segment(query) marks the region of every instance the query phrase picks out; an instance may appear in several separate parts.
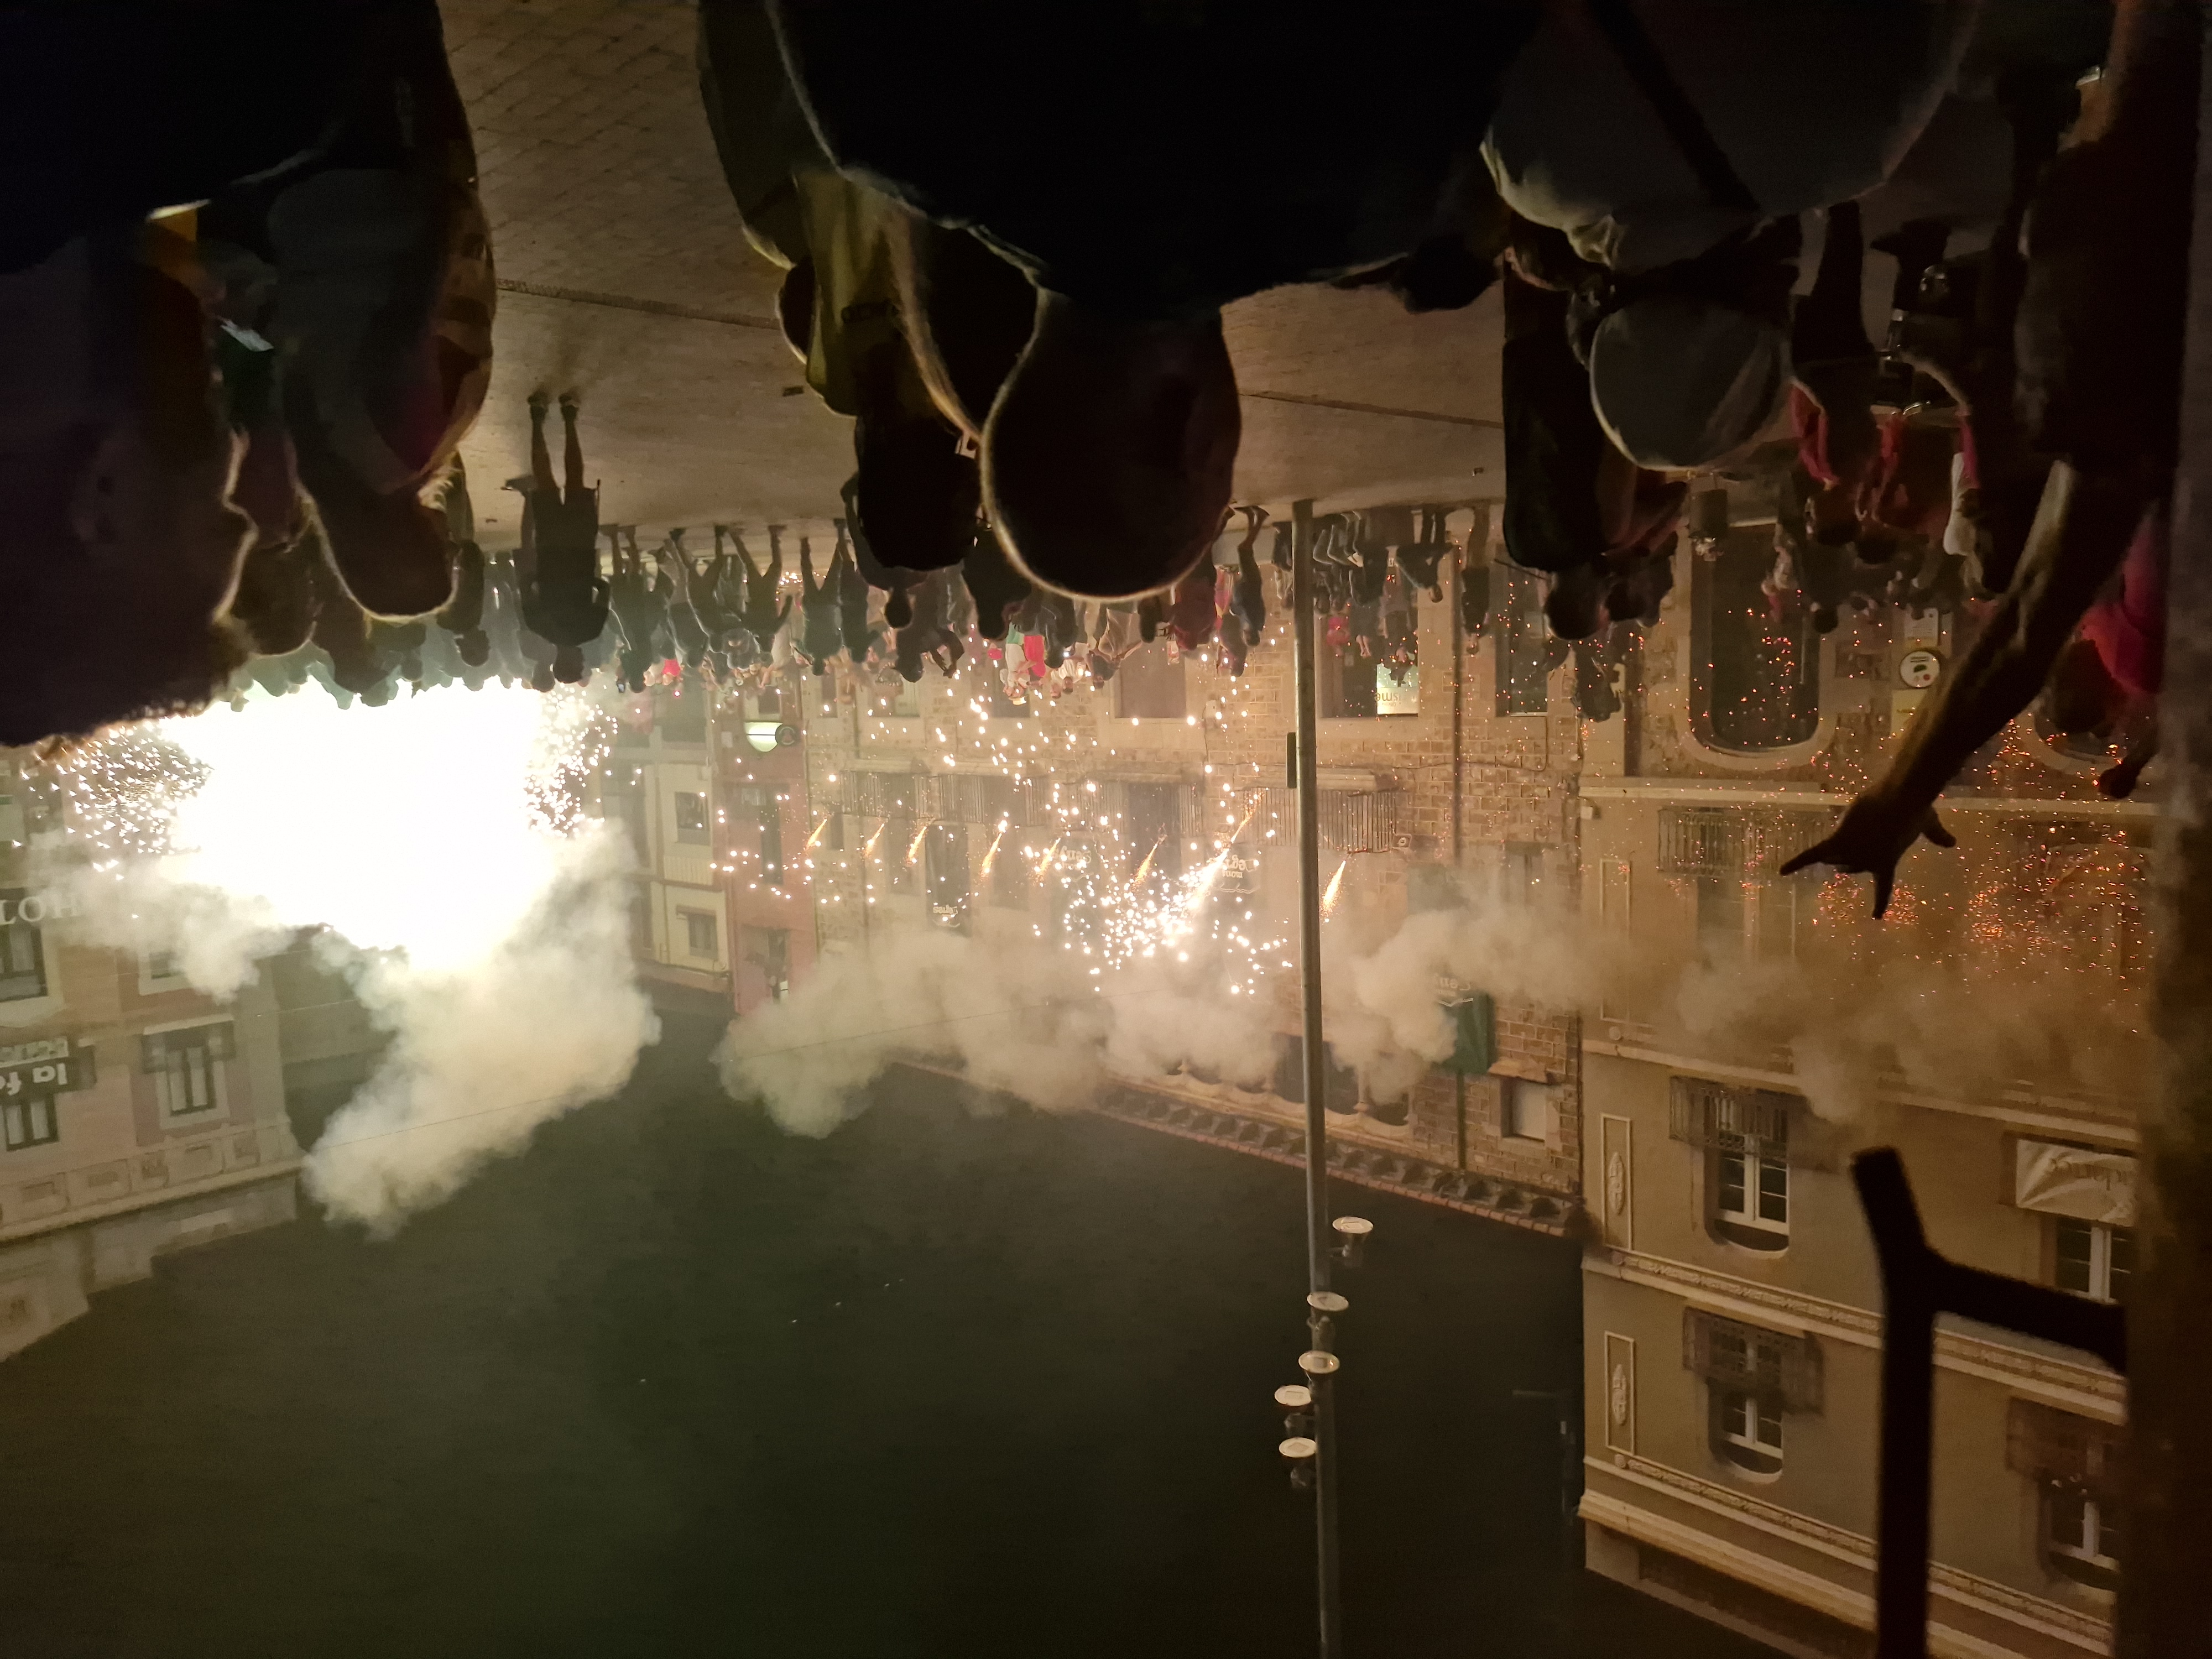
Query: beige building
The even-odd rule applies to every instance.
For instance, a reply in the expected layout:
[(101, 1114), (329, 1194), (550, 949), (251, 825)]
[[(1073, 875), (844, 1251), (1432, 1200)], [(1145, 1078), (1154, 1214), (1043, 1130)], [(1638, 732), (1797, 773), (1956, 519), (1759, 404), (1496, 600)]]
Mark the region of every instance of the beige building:
[(651, 988), (702, 994), (726, 1006), (731, 996), (731, 962), (728, 921), (716, 848), (718, 805), (712, 738), (722, 723), (715, 720), (708, 689), (696, 678), (651, 694), (649, 722), (622, 725), (602, 788), (602, 811), (625, 826), (635, 856), (631, 943), (641, 975)]
[(61, 944), (62, 901), (25, 884), (21, 866), (38, 811), (18, 785), (0, 805), (0, 1357), (16, 1352), (83, 1312), (94, 1292), (147, 1276), (160, 1254), (293, 1218), (301, 1152), (287, 1121), (276, 998), (265, 977), (225, 1006), (188, 988), (172, 962)]
[[(2051, 1072), (1935, 1085), (1890, 1072), (1850, 1113), (1814, 1109), (1820, 1081), (1797, 1073), (1782, 1028), (1692, 1036), (1655, 970), (1649, 994), (1590, 1012), (1583, 1027), (1585, 1182), (1593, 1226), (1585, 1256), (1585, 1539), (1591, 1569), (1803, 1656), (1870, 1652), (1881, 1321), (1879, 1274), (1848, 1171), (1850, 1153), (1870, 1145), (1899, 1149), (1936, 1247), (1963, 1262), (2110, 1301), (2123, 1298), (2131, 1259), (2133, 1128), (2129, 1042), (2111, 1048), (2095, 1085), (2062, 1085)], [(1699, 960), (1778, 981), (1800, 968), (1856, 988), (1823, 1018), (1881, 1010), (1881, 991), (1847, 976), (1870, 938), (1865, 878), (1779, 878), (1777, 864), (1822, 834), (1950, 651), (1949, 626), (1878, 606), (1823, 638), (1767, 611), (1756, 579), (1771, 560), (1771, 524), (1743, 524), (1683, 567), (1667, 618), (1628, 661), (1624, 716), (1596, 729), (1581, 787), (1581, 907), (1595, 934), (1663, 968)], [(2108, 1652), (2119, 1530), (2105, 1505), (2124, 1410), (2124, 1382), (2087, 1356), (1947, 1321), (1937, 1339), (1932, 1650), (1959, 1659)], [(1909, 858), (1888, 931), (1948, 987), (2019, 962), (2036, 983), (2069, 975), (2068, 1036), (2129, 1030), (2147, 965), (2138, 882), (2152, 807), (2100, 801), (2087, 784), (2095, 763), (2055, 749), (2025, 720), (1962, 777), (1944, 804), (1960, 848)], [(1962, 1010), (2003, 1018), (2002, 981)]]

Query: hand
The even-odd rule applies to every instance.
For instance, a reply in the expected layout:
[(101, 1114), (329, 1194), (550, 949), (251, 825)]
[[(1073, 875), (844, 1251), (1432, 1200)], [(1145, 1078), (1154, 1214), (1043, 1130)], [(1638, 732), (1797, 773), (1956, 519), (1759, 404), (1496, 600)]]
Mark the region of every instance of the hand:
[(1863, 795), (1853, 801), (1833, 834), (1783, 864), (1778, 873), (1788, 875), (1814, 864), (1824, 864), (1844, 872), (1870, 872), (1875, 877), (1875, 918), (1881, 919), (1886, 913), (1893, 891), (1897, 862), (1923, 834), (1933, 844), (1947, 848), (1956, 847), (1955, 838), (1942, 825), (1932, 806), (1922, 810), (1917, 818), (1908, 821), (1894, 809), (1875, 797)]

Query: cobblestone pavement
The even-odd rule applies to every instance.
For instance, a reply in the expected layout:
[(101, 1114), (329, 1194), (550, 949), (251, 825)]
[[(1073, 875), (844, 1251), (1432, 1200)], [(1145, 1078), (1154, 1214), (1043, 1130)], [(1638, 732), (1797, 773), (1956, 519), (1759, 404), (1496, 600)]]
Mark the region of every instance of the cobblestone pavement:
[[(489, 543), (505, 545), (516, 526), (515, 503), (495, 486), (527, 467), (526, 395), (536, 388), (581, 394), (586, 465), (604, 486), (604, 515), (643, 526), (824, 520), (851, 465), (849, 425), (799, 392), (798, 368), (771, 322), (776, 274), (746, 246), (723, 184), (696, 89), (694, 7), (685, 0), (442, 0), (454, 71), (473, 120), (501, 288), (493, 401), (464, 449)], [(1385, 296), (1297, 289), (1257, 296), (1232, 309), (1228, 330), (1246, 402), (1238, 497), (1279, 503), (1300, 494), (1346, 502), (1494, 495), (1503, 489), (1497, 427), (1498, 319), (1493, 297), (1462, 313), (1413, 319)]]

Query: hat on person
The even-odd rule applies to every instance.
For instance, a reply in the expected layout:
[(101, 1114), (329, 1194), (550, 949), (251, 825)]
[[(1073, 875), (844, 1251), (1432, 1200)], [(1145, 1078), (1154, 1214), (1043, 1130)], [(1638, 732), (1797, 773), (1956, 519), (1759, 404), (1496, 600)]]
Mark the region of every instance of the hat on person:
[(1686, 470), (1710, 465), (1754, 439), (1783, 410), (1792, 373), (1787, 332), (1782, 325), (1744, 310), (1689, 294), (1649, 295), (1606, 316), (1591, 337), (1588, 358), (1593, 404), (1603, 429), (1621, 452), (1641, 466), (1656, 470)]

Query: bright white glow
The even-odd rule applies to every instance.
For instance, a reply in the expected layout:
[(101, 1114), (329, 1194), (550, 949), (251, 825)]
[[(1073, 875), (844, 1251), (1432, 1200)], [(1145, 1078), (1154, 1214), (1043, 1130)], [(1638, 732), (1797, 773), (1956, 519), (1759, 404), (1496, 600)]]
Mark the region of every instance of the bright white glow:
[(175, 882), (210, 887), (264, 907), (281, 927), (327, 926), (364, 950), (403, 949), (418, 970), (460, 971), (500, 950), (552, 884), (564, 860), (564, 838), (533, 823), (528, 782), (539, 764), (541, 723), (549, 699), (527, 688), (493, 684), (472, 694), (461, 688), (407, 697), (381, 708), (343, 711), (313, 693), (252, 701), (240, 713), (224, 707), (165, 725), (162, 734), (213, 769), (206, 785), (178, 805), (166, 875)]
[[(612, 828), (577, 816), (580, 784), (605, 766), (613, 723), (592, 696), (493, 687), (472, 693), (457, 685), (345, 712), (313, 690), (161, 724), (158, 735), (198, 763), (204, 776), (137, 793), (127, 807), (167, 827), (167, 847), (68, 876), (85, 897), (83, 927), (94, 943), (173, 952), (194, 986), (227, 999), (251, 981), (255, 959), (289, 945), (301, 928), (325, 927), (318, 952), (347, 973), (370, 1019), (392, 1036), (374, 1073), (310, 1149), (306, 1182), (332, 1212), (388, 1231), (411, 1209), (443, 1200), (486, 1158), (519, 1149), (541, 1121), (620, 1089), (658, 1024), (635, 982), (628, 945), (624, 844)], [(73, 840), (96, 840), (122, 798), (100, 770), (140, 736), (127, 733), (64, 765), (73, 780)]]

